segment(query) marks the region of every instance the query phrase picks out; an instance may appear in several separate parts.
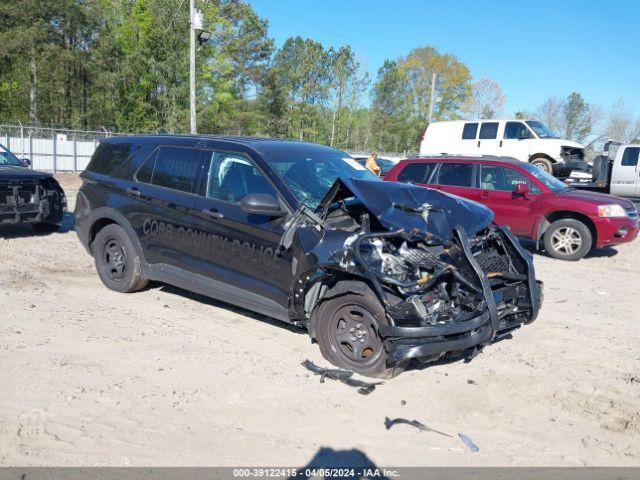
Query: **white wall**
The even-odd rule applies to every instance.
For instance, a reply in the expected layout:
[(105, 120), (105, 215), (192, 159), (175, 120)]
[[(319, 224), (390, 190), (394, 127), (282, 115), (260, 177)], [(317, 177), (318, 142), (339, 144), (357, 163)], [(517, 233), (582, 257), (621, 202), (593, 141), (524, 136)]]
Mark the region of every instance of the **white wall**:
[(24, 138), (7, 135), (0, 135), (0, 142), (20, 158), (26, 158), (31, 160), (33, 169), (49, 171), (81, 171), (85, 169), (97, 145), (97, 140), (91, 141), (62, 140), (55, 138)]

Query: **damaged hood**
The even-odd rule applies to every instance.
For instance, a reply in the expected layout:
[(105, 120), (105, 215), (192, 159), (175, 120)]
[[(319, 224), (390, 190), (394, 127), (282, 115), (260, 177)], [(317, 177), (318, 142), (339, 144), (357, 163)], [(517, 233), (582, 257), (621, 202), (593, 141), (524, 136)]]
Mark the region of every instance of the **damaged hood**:
[(337, 201), (352, 198), (359, 200), (380, 222), (384, 227), (390, 230), (404, 229), (407, 231), (416, 230), (423, 234), (430, 234), (449, 242), (454, 227), (461, 226), (470, 237), (487, 227), (493, 221), (493, 212), (481, 204), (435, 190), (404, 183), (338, 178), (318, 207), (326, 212), (328, 206)]
[(0, 165), (0, 179), (18, 179), (23, 178), (27, 179), (42, 178), (50, 177), (53, 176), (49, 173), (29, 169), (29, 168), (10, 165)]

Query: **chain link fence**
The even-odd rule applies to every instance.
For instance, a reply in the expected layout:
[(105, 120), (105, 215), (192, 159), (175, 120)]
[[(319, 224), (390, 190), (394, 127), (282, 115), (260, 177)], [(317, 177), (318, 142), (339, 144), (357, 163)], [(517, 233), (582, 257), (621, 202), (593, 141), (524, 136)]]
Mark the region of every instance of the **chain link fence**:
[(57, 172), (77, 172), (85, 169), (100, 139), (111, 137), (120, 134), (106, 130), (98, 131), (90, 131), (50, 128), (21, 125), (0, 125), (0, 143), (13, 152), (16, 156), (30, 160), (33, 169)]
[[(98, 143), (102, 139), (122, 135), (122, 133), (112, 132), (105, 129), (96, 131), (66, 129), (19, 125), (10, 125), (0, 124), (0, 143), (13, 152), (16, 156), (30, 160), (32, 169), (56, 172), (78, 172), (85, 169)], [(378, 152), (378, 156), (396, 161), (407, 157), (410, 152)], [(350, 151), (349, 154), (356, 156), (369, 156), (371, 151)]]

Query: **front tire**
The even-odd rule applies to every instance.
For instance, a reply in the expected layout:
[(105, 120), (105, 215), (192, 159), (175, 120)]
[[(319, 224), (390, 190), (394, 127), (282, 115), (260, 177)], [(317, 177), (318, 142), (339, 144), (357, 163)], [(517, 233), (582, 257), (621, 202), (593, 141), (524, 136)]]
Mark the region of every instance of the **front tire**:
[(348, 293), (323, 301), (314, 311), (314, 322), (317, 340), (322, 356), (337, 367), (368, 376), (382, 378), (390, 378), (402, 371), (402, 365), (387, 369), (387, 356), (382, 339), (379, 333), (379, 327), (388, 323), (384, 309), (373, 292), (367, 290), (363, 295), (352, 293)]
[(102, 281), (109, 289), (123, 293), (133, 292), (143, 289), (149, 281), (142, 276), (141, 260), (132, 241), (124, 229), (115, 223), (106, 226), (98, 232), (92, 244), (92, 249), (97, 271)]
[(553, 165), (552, 161), (547, 158), (543, 157), (537, 157), (532, 159), (530, 163), (533, 165), (550, 174), (553, 174)]
[(591, 250), (593, 241), (591, 231), (583, 222), (573, 219), (562, 219), (552, 223), (544, 236), (544, 243), (547, 253), (554, 258), (570, 261), (576, 261), (582, 258)]

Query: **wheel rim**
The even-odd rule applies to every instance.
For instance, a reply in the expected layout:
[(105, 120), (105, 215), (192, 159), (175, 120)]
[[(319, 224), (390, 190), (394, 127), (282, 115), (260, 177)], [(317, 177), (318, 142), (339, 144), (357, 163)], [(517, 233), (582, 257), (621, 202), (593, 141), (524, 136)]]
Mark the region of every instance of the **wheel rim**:
[(535, 166), (545, 172), (550, 173), (550, 169), (547, 163), (545, 162), (535, 162), (534, 165)]
[(382, 352), (382, 342), (379, 336), (375, 316), (361, 305), (344, 305), (333, 314), (331, 322), (332, 330), (332, 340), (339, 355), (350, 364), (354, 364), (360, 367), (374, 363)]
[(554, 251), (562, 255), (570, 255), (576, 253), (581, 248), (583, 241), (582, 236), (579, 231), (571, 227), (561, 227), (554, 231), (551, 238), (551, 244)]
[(119, 281), (123, 279), (125, 274), (126, 260), (126, 251), (120, 241), (116, 239), (110, 239), (105, 242), (105, 247), (103, 251), (103, 260), (105, 267), (105, 271), (110, 278), (115, 281)]

